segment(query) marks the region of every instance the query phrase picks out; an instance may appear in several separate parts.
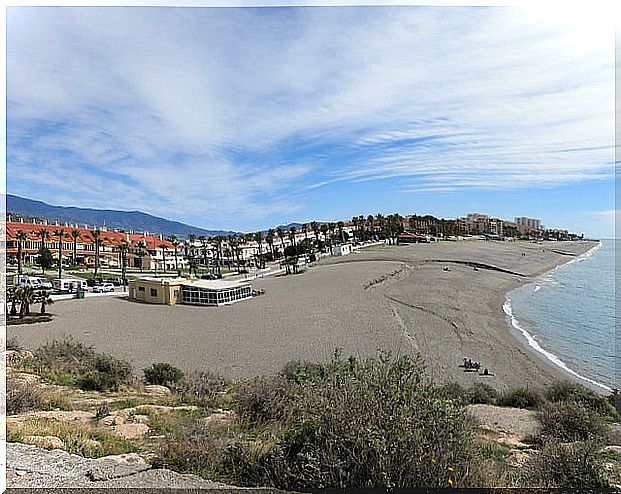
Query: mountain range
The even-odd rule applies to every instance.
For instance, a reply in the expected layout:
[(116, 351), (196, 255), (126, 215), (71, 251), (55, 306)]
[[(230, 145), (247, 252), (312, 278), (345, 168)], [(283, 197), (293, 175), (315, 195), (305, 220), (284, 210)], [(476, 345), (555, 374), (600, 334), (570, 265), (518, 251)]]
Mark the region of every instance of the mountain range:
[(57, 221), (61, 224), (68, 223), (82, 226), (86, 224), (90, 228), (105, 226), (109, 229), (144, 231), (156, 234), (160, 233), (164, 236), (173, 235), (184, 238), (191, 234), (198, 236), (210, 236), (234, 234), (234, 231), (214, 230), (209, 230), (162, 218), (138, 211), (127, 211), (71, 207), (57, 206), (13, 195), (6, 194), (6, 207), (7, 215), (18, 215), (26, 217), (44, 219), (51, 221)]

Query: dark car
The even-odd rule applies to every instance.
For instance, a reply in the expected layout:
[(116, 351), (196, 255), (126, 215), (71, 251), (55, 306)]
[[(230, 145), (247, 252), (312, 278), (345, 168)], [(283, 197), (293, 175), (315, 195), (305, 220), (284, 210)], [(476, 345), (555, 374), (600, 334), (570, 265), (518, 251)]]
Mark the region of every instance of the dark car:
[(210, 273), (209, 274), (205, 274), (201, 276), (201, 279), (210, 280), (214, 280), (218, 279), (218, 276), (216, 274)]

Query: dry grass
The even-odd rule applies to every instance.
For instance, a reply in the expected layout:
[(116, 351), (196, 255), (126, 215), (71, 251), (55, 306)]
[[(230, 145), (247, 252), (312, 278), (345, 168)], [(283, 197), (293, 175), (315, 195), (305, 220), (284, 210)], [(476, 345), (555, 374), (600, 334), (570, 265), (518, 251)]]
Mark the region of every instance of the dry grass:
[(138, 448), (135, 442), (122, 438), (110, 432), (85, 425), (73, 424), (56, 420), (41, 418), (34, 418), (13, 425), (7, 432), (8, 442), (23, 442), (24, 436), (55, 436), (61, 439), (65, 445), (64, 449), (68, 452), (86, 457), (97, 458), (102, 456), (132, 452), (136, 451)]

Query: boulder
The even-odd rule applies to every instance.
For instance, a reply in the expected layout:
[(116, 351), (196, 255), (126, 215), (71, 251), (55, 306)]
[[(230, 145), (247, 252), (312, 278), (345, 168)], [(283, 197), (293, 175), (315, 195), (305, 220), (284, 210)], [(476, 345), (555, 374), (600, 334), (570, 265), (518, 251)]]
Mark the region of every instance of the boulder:
[(59, 437), (50, 435), (44, 436), (31, 435), (29, 436), (24, 436), (23, 441), (24, 443), (37, 446), (41, 448), (48, 449), (64, 449), (65, 445), (63, 441)]
[(148, 394), (158, 396), (170, 395), (171, 391), (168, 387), (159, 385), (146, 385), (145, 388), (145, 392)]
[(145, 424), (139, 423), (123, 423), (125, 424), (115, 425), (110, 428), (111, 431), (120, 436), (125, 438), (130, 439), (141, 437), (145, 435), (149, 432), (149, 426)]
[(96, 460), (91, 470), (87, 473), (87, 477), (93, 481), (102, 481), (129, 476), (145, 470), (149, 469), (150, 465), (141, 457), (135, 453), (127, 453), (129, 454), (113, 455), (101, 458)]

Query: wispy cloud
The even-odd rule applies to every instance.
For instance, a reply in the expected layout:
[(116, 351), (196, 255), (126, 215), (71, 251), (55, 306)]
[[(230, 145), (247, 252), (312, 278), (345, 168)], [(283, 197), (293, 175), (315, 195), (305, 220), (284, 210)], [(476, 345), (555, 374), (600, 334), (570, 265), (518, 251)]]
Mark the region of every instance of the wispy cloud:
[(305, 211), (329, 186), (398, 178), (402, 190), (447, 192), (467, 188), (512, 189), (523, 187), (543, 187), (611, 178), (614, 157), (614, 47), (592, 42), (591, 25), (553, 23), (507, 8), (381, 8), (211, 9), (11, 8), (8, 14), (8, 189), (41, 199), (94, 206), (138, 209), (214, 226), (242, 226)]

